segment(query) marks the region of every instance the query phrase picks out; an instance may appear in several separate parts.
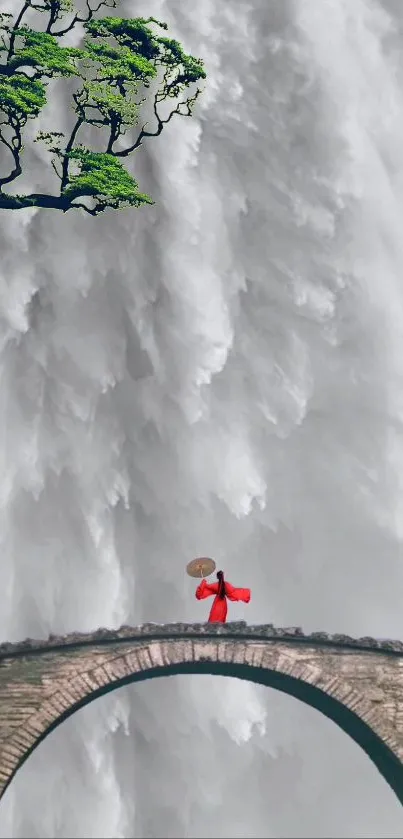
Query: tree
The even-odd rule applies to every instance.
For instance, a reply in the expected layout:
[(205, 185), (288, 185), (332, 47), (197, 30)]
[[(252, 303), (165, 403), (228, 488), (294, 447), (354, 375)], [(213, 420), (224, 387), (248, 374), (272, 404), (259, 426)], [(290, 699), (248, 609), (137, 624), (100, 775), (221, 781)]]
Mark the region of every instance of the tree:
[[(86, 0), (86, 12), (74, 11), (73, 0), (25, 0), (15, 21), (10, 14), (0, 14), (0, 141), (10, 163), (8, 173), (0, 177), (0, 208), (19, 209), (33, 206), (59, 209), (64, 212), (78, 207), (93, 215), (98, 215), (108, 207), (113, 209), (154, 203), (149, 196), (139, 191), (137, 182), (121, 162), (139, 148), (145, 138), (159, 136), (175, 114), (189, 116), (202, 89), (195, 84), (206, 77), (202, 60), (185, 53), (180, 43), (162, 34), (168, 25), (153, 18), (124, 19), (117, 17), (95, 17), (101, 7), (116, 8), (116, 0), (104, 0), (94, 7)], [(28, 121), (36, 119), (47, 103), (48, 88), (53, 79), (77, 79), (77, 87), (72, 96), (75, 119), (68, 137), (59, 131), (39, 132), (34, 141), (46, 143), (58, 188), (51, 194), (10, 195), (3, 190), (22, 176), (23, 133)], [(138, 129), (136, 138), (127, 139), (128, 132), (139, 125), (141, 107), (146, 100), (148, 88), (153, 88), (153, 127), (146, 122)], [(86, 30), (82, 48), (62, 46), (63, 38), (79, 23)], [(98, 129), (101, 151), (96, 151), (84, 144), (90, 127)], [(27, 13), (36, 15), (43, 25), (40, 30), (26, 24)], [(187, 91), (191, 86), (194, 91), (191, 96)]]

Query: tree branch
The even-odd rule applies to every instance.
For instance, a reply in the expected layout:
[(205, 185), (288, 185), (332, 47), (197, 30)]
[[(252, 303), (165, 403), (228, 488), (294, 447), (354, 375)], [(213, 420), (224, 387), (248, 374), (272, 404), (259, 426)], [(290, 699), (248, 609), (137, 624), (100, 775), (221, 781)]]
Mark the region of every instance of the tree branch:
[(31, 0), (25, 0), (24, 4), (17, 18), (11, 34), (10, 39), (9, 48), (6, 61), (8, 65), (13, 54), (15, 42), (22, 19), (28, 9), (31, 5)]
[(85, 23), (92, 19), (93, 15), (103, 6), (110, 8), (116, 8), (116, 0), (101, 0), (97, 6), (92, 9), (90, 5), (89, 0), (86, 0), (86, 4), (88, 11), (87, 17), (80, 17), (77, 13), (74, 17), (70, 24), (66, 27), (56, 32), (49, 29), (45, 30), (54, 36), (58, 37), (62, 36), (72, 30), (77, 23)]
[[(160, 135), (165, 125), (169, 123), (175, 113), (184, 116), (191, 116), (193, 106), (195, 103), (201, 92), (201, 88), (198, 88), (193, 96), (184, 101), (179, 102), (174, 110), (173, 109), (165, 120), (161, 119), (157, 109), (157, 104), (163, 100), (158, 98), (158, 91), (154, 99), (154, 104), (153, 108), (155, 116), (157, 120), (157, 129), (153, 132), (149, 132), (144, 130), (148, 123), (144, 124), (137, 138), (133, 145), (120, 151), (113, 151), (114, 155), (118, 157), (126, 157), (141, 145), (144, 137), (156, 137)], [(186, 106), (188, 112), (184, 113), (181, 110), (181, 106)]]
[(49, 20), (46, 28), (45, 31), (47, 34), (51, 34), (51, 29), (54, 23), (58, 20), (59, 16), (59, 11), (61, 10), (55, 10), (55, 6), (51, 6)]
[(18, 195), (14, 196), (0, 192), (0, 209), (19, 210), (26, 208), (35, 208), (57, 209), (63, 212), (67, 212), (72, 209), (82, 209), (88, 214), (94, 216), (98, 215), (106, 209), (108, 205), (102, 202), (96, 203), (94, 207), (89, 207), (83, 203), (79, 202), (76, 203), (68, 198), (39, 193), (35, 193), (27, 195)]
[(70, 208), (73, 209), (82, 209), (89, 214), (93, 216), (96, 216), (102, 212), (106, 209), (106, 205), (100, 203), (96, 204), (93, 208), (91, 208), (84, 204), (80, 203), (71, 203)]
[(71, 207), (71, 203), (68, 199), (64, 199), (60, 196), (52, 196), (44, 194), (36, 193), (23, 196), (19, 195), (10, 195), (0, 192), (0, 209), (18, 209), (38, 207), (57, 209), (61, 210), (65, 212)]
[(116, 117), (112, 117), (110, 120), (110, 134), (109, 139), (106, 150), (106, 153), (114, 154), (113, 150), (113, 146), (116, 141), (120, 135), (121, 124), (121, 120)]
[(72, 149), (78, 132), (81, 126), (85, 122), (84, 117), (80, 115), (77, 120), (74, 126), (68, 142), (64, 151), (64, 156), (62, 166), (61, 193), (67, 185), (69, 172), (68, 173), (70, 160), (68, 154)]
[(0, 178), (0, 192), (3, 185), (11, 182), (21, 175), (22, 171), (20, 160), (20, 153), (22, 146), (22, 139), (20, 127), (17, 121), (12, 121), (11, 119), (10, 124), (14, 131), (14, 135), (10, 142), (7, 141), (0, 128), (0, 142), (8, 148), (12, 154), (14, 159), (14, 167), (10, 174), (4, 178)]
[(61, 174), (58, 172), (56, 164), (54, 160), (52, 158), (51, 163), (52, 167), (54, 170), (57, 177), (62, 181), (62, 174)]

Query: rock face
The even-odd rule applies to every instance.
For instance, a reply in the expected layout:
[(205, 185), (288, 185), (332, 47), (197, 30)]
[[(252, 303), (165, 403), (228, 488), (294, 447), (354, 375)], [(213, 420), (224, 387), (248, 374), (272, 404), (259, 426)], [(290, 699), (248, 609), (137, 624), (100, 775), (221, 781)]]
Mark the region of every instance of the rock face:
[(344, 635), (329, 635), (319, 632), (305, 635), (299, 627), (276, 628), (271, 625), (253, 626), (238, 622), (223, 624), (148, 624), (137, 627), (125, 626), (118, 630), (99, 629), (89, 634), (74, 633), (61, 637), (52, 636), (47, 640), (26, 640), (20, 643), (4, 643), (0, 645), (0, 797), (19, 767), (39, 742), (55, 727), (81, 706), (110, 690), (136, 680), (178, 673), (209, 673), (246, 678), (286, 692), (315, 707), (336, 722), (363, 747), (403, 803), (403, 646), (401, 642), (367, 638), (353, 639)]

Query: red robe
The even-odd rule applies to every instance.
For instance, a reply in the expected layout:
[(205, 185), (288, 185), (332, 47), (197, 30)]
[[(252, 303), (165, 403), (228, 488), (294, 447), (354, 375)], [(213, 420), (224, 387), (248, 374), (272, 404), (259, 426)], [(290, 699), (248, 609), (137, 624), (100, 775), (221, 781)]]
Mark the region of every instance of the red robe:
[(226, 622), (227, 612), (227, 598), (232, 601), (242, 601), (248, 604), (251, 594), (250, 589), (244, 588), (235, 588), (229, 583), (225, 581), (225, 598), (218, 598), (219, 582), (210, 584), (203, 579), (196, 590), (195, 595), (198, 600), (206, 598), (213, 595), (216, 595), (209, 615), (208, 622)]

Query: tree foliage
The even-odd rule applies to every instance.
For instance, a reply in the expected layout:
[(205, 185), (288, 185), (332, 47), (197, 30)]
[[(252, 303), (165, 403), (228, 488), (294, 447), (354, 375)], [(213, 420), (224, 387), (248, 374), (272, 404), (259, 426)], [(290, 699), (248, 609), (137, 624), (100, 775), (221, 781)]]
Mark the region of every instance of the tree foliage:
[[(202, 60), (186, 54), (179, 42), (162, 34), (168, 25), (153, 18), (95, 17), (102, 7), (115, 9), (117, 0), (104, 0), (94, 7), (86, 0), (86, 12), (75, 11), (73, 0), (25, 0), (15, 20), (10, 14), (0, 14), (0, 142), (8, 171), (3, 175), (0, 169), (0, 208), (17, 209), (35, 206), (62, 209), (80, 208), (93, 215), (101, 213), (108, 207), (114, 209), (153, 203), (149, 196), (139, 191), (137, 182), (126, 169), (123, 160), (139, 148), (145, 138), (159, 136), (165, 126), (175, 114), (190, 116), (201, 89), (196, 84), (206, 77)], [(34, 141), (44, 143), (49, 154), (57, 187), (54, 194), (41, 193), (18, 195), (5, 192), (4, 187), (15, 182), (22, 174), (23, 134), (28, 121), (39, 117), (51, 95), (50, 81), (62, 78), (75, 79), (77, 84), (72, 96), (74, 119), (68, 137), (62, 131), (38, 131)], [(80, 49), (63, 45), (63, 38), (79, 24), (83, 26), (85, 35)], [(141, 124), (141, 110), (149, 95), (152, 103), (153, 125)], [(89, 126), (98, 130), (101, 152), (86, 145)]]

